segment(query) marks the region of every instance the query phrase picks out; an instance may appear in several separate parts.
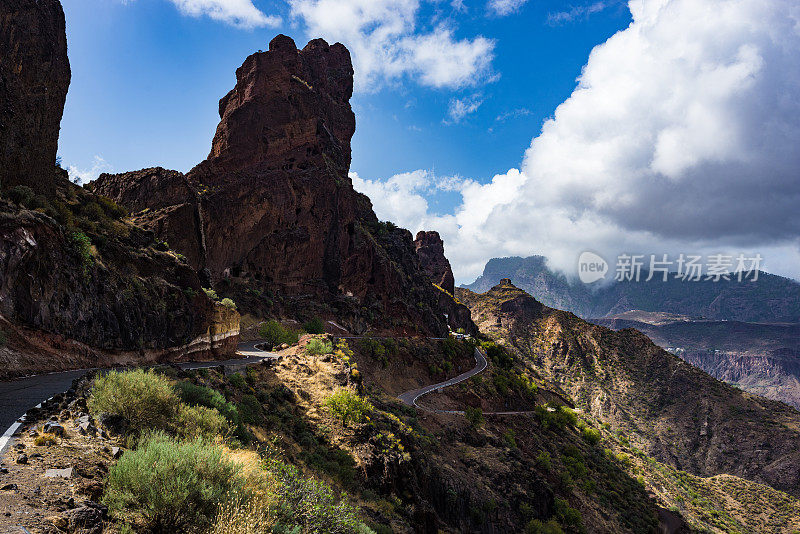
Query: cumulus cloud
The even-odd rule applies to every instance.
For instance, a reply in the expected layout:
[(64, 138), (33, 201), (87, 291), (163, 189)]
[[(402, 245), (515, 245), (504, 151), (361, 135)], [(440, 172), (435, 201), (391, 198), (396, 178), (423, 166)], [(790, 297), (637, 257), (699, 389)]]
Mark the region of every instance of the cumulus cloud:
[(276, 27), (282, 22), (279, 17), (266, 15), (253, 4), (252, 0), (170, 0), (183, 13), (190, 16), (199, 17), (204, 15), (216, 20), (227, 23), (240, 28), (249, 29), (264, 27)]
[(445, 122), (458, 123), (462, 121), (466, 116), (476, 112), (483, 102), (481, 98), (476, 95), (459, 99), (455, 98), (451, 99), (448, 106), (447, 118)]
[(418, 215), (423, 222), (442, 233), (459, 279), (472, 279), (491, 256), (545, 253), (554, 265), (573, 272), (578, 253), (588, 248), (611, 258), (622, 252), (665, 253), (762, 252), (768, 270), (792, 269), (796, 277), (800, 225), (800, 71), (800, 5), (793, 0), (631, 0), (632, 24), (593, 50), (572, 95), (555, 110), (525, 154), (521, 169), (496, 176), (488, 184), (469, 183), (461, 191), (463, 200), (450, 216)]
[(494, 14), (500, 16), (505, 16), (513, 13), (519, 10), (528, 0), (489, 0), (488, 7), (489, 11)]
[(69, 165), (67, 169), (71, 181), (80, 185), (85, 184), (97, 178), (102, 172), (112, 172), (113, 168), (106, 162), (102, 156), (95, 155), (91, 167), (86, 169), (81, 169), (73, 165)]
[(436, 26), (429, 31), (418, 31), (420, 4), (419, 0), (289, 0), (293, 19), (303, 23), (309, 36), (320, 36), (332, 42), (339, 41), (348, 47), (354, 59), (356, 89), (360, 91), (373, 91), (386, 81), (394, 81), (408, 75), (425, 86), (440, 88), (459, 88), (476, 84), (491, 79), (494, 41), (482, 36), (458, 39), (453, 28), (443, 23)]

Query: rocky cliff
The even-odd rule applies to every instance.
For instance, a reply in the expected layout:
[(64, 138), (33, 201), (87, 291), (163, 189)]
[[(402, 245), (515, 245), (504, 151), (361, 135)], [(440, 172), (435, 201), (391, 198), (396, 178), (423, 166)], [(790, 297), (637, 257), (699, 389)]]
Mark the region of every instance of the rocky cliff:
[(40, 193), (52, 193), (54, 189), (54, 171), (61, 118), (71, 75), (67, 52), (64, 13), (58, 0), (0, 0), (0, 186), (25, 185)]
[(644, 334), (632, 329), (617, 332), (583, 321), (570, 313), (548, 308), (518, 288), (506, 282), (481, 295), (462, 289), (457, 290), (459, 298), (471, 308), (473, 318), (482, 330), (526, 358), (533, 369), (563, 389), (580, 408), (625, 436), (637, 447), (662, 462), (701, 476), (711, 476), (725, 473), (766, 484), (794, 495), (800, 495), (800, 413), (784, 404), (752, 395), (718, 381), (652, 343)]
[(417, 255), (423, 268), (433, 282), (450, 294), (454, 294), (454, 278), (450, 263), (444, 253), (444, 243), (437, 231), (422, 231), (417, 233), (414, 244)]
[[(192, 267), (206, 274), (221, 293), (233, 292), (242, 307), (264, 314), (300, 312), (323, 302), (322, 314), (331, 314), (357, 332), (369, 326), (440, 335), (448, 330), (437, 289), (433, 288), (416, 255), (410, 233), (377, 220), (368, 198), (355, 191), (349, 178), (350, 144), (356, 121), (349, 103), (353, 86), (353, 69), (348, 50), (340, 44), (329, 45), (318, 38), (299, 51), (291, 39), (281, 35), (271, 41), (268, 51), (250, 55), (236, 73), (236, 86), (219, 102), (220, 121), (208, 159), (183, 176), (173, 171), (154, 169), (118, 175), (103, 175), (94, 183), (94, 190), (134, 210), (135, 222), (150, 230), (184, 256)], [(254, 303), (252, 294), (271, 296)]]
[[(0, 178), (3, 188), (0, 197), (0, 376), (132, 361), (222, 357), (234, 353), (238, 334), (238, 313), (208, 299), (196, 272), (150, 233), (123, 221), (125, 211), (108, 199), (90, 193), (70, 183), (65, 171), (56, 166), (55, 158), (60, 122), (70, 75), (67, 58), (64, 15), (58, 0), (1, 0), (0, 7)], [(166, 191), (150, 191), (157, 198), (166, 198)]]

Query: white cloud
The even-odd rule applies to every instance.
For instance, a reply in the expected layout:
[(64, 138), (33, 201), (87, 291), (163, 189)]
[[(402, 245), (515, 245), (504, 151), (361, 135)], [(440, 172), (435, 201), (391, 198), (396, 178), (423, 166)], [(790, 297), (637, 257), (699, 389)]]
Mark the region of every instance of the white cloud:
[(511, 119), (514, 119), (530, 115), (533, 113), (527, 108), (517, 108), (502, 113), (495, 118), (495, 122), (504, 122)]
[(85, 184), (97, 178), (102, 172), (112, 172), (113, 168), (104, 160), (102, 156), (95, 155), (91, 167), (87, 169), (80, 169), (73, 165), (69, 165), (67, 169), (71, 181), (80, 184)]
[(473, 96), (460, 99), (455, 98), (450, 100), (448, 107), (448, 117), (446, 122), (459, 123), (468, 115), (476, 112), (483, 102), (477, 95), (473, 95)]
[(204, 15), (216, 20), (227, 23), (239, 28), (250, 29), (264, 27), (276, 27), (282, 22), (279, 17), (266, 15), (253, 4), (252, 0), (170, 0), (183, 13), (190, 16), (199, 17)]
[(493, 59), (494, 41), (481, 36), (460, 39), (455, 36), (453, 28), (445, 24), (439, 24), (429, 31), (418, 32), (420, 0), (289, 0), (292, 16), (296, 20), (302, 21), (309, 36), (322, 37), (332, 42), (339, 41), (346, 45), (353, 56), (357, 91), (373, 91), (385, 81), (395, 81), (407, 75), (423, 85), (439, 88), (457, 88), (479, 84), (491, 78), (491, 64)]
[(619, 252), (666, 253), (761, 252), (767, 269), (797, 277), (800, 236), (800, 79), (800, 8), (795, 0), (634, 0), (629, 3), (634, 23), (593, 50), (573, 94), (559, 106), (527, 150), (521, 169), (495, 176), (489, 184), (470, 183), (461, 188), (462, 202), (451, 215), (433, 216), (417, 198), (417, 211), (397, 217), (410, 227), (412, 217), (426, 227), (441, 231), (458, 280), (469, 280), (480, 272), (485, 261), (494, 256), (546, 253), (554, 265), (572, 273), (578, 254), (588, 248), (613, 259)]
[(493, 14), (500, 16), (506, 16), (519, 10), (528, 0), (489, 0), (488, 7)]
[(601, 0), (589, 4), (572, 6), (567, 10), (548, 14), (548, 23), (551, 25), (558, 25), (567, 23), (579, 19), (585, 19), (592, 15), (602, 11), (614, 4), (619, 4), (620, 0)]

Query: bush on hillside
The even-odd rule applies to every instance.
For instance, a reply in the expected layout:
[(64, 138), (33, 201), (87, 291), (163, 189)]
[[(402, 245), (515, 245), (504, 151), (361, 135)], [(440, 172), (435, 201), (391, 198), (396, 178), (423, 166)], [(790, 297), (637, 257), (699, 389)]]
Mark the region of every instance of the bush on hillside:
[(235, 303), (232, 299), (226, 297), (222, 299), (220, 303), (224, 306), (232, 310), (236, 310), (238, 308), (237, 307)]
[(312, 478), (306, 477), (294, 466), (275, 461), (268, 466), (269, 472), (279, 481), (278, 492), (280, 498), (277, 513), (278, 523), (273, 531), (280, 532), (310, 532), (324, 534), (375, 534), (359, 520), (355, 508), (345, 501), (338, 499), (328, 485)]
[(482, 410), (479, 408), (474, 408), (468, 406), (465, 411), (466, 418), (472, 426), (476, 428), (481, 426), (485, 421)]
[(203, 438), (208, 440), (212, 440), (218, 436), (226, 437), (230, 432), (230, 426), (226, 418), (215, 409), (202, 406), (191, 406), (184, 404), (180, 404), (175, 421), (175, 425), (176, 433), (181, 437), (190, 439), (197, 438)]
[(179, 400), (169, 379), (152, 371), (139, 369), (125, 372), (111, 371), (104, 375), (99, 375), (95, 380), (87, 402), (90, 413), (96, 418), (103, 413), (119, 415), (125, 418), (131, 431), (137, 434), (147, 429), (167, 430), (177, 414)]
[(228, 402), (220, 392), (208, 387), (196, 385), (190, 382), (180, 382), (175, 385), (175, 389), (182, 400), (186, 403), (193, 406), (203, 406), (215, 409), (230, 422), (237, 425), (240, 421), (239, 413), (237, 409), (232, 403)]
[(306, 352), (311, 355), (320, 355), (329, 354), (333, 352), (333, 346), (331, 342), (324, 340), (315, 338), (310, 340), (307, 344), (305, 348)]
[(297, 332), (284, 327), (276, 320), (269, 320), (259, 328), (259, 336), (265, 340), (266, 344), (273, 347), (278, 346), (284, 343), (291, 345), (296, 344), (298, 340), (298, 336)]
[(306, 333), (313, 334), (324, 334), (324, 326), (323, 322), (320, 318), (316, 317), (303, 324), (303, 329)]
[(368, 413), (372, 411), (373, 407), (369, 401), (347, 388), (341, 388), (325, 400), (325, 406), (329, 413), (341, 422), (345, 427), (352, 423), (360, 423)]
[(157, 433), (144, 438), (137, 450), (126, 452), (110, 470), (107, 478), (103, 500), (112, 515), (118, 519), (144, 526), (151, 532), (162, 533), (185, 532), (203, 532), (211, 525), (220, 505), (226, 498), (243, 492), (243, 482), (237, 466), (225, 458), (220, 448), (200, 439), (189, 441), (178, 441), (161, 433)]

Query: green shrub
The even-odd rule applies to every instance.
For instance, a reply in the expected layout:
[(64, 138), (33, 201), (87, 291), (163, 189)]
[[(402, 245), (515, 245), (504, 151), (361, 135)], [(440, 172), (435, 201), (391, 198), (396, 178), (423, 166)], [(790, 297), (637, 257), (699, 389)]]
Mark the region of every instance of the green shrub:
[(305, 348), (306, 352), (311, 355), (320, 355), (329, 354), (333, 352), (333, 346), (331, 342), (325, 340), (314, 338), (309, 341)]
[(228, 380), (232, 386), (238, 389), (242, 389), (247, 386), (247, 382), (245, 376), (240, 372), (236, 372), (229, 376)]
[(332, 416), (340, 420), (345, 427), (352, 422), (357, 423), (361, 422), (367, 414), (373, 410), (373, 407), (369, 401), (347, 388), (341, 388), (325, 400), (325, 407)]
[(206, 288), (202, 288), (204, 292), (208, 298), (215, 301), (219, 300), (219, 298), (215, 290), (214, 289)]
[(220, 392), (204, 386), (199, 386), (189, 382), (180, 382), (174, 386), (176, 390), (183, 401), (190, 405), (197, 406), (203, 406), (215, 409), (229, 421), (234, 424), (238, 424), (240, 420), (239, 414), (237, 409), (232, 403), (228, 402)]
[(111, 371), (104, 375), (99, 375), (95, 380), (87, 403), (90, 413), (96, 417), (103, 413), (113, 414), (123, 416), (128, 422), (130, 430), (137, 433), (147, 429), (168, 429), (177, 414), (179, 400), (169, 379), (150, 370), (136, 370), (123, 372)]
[(257, 398), (253, 395), (247, 394), (242, 396), (241, 402), (237, 406), (242, 422), (250, 424), (256, 424), (260, 422), (263, 416), (263, 409)]
[(33, 191), (29, 186), (17, 185), (7, 190), (6, 194), (10, 200), (17, 204), (20, 204), (26, 206), (32, 201), (35, 195)]
[(235, 303), (232, 299), (226, 297), (221, 300), (221, 304), (226, 307), (232, 310), (236, 310), (238, 308), (237, 307)]
[(537, 519), (533, 519), (525, 526), (525, 534), (564, 534), (564, 532), (557, 522), (553, 520), (550, 520), (545, 523)]
[(372, 530), (362, 524), (358, 518), (356, 509), (343, 500), (338, 499), (328, 485), (312, 478), (304, 477), (297, 467), (273, 460), (266, 469), (279, 481), (278, 494), (280, 498), (277, 511), (278, 522), (272, 532), (304, 532), (326, 534), (374, 534)]
[(189, 441), (179, 441), (159, 433), (144, 438), (137, 450), (126, 452), (109, 471), (103, 501), (109, 508), (109, 512), (117, 519), (146, 525), (150, 532), (164, 533), (181, 532), (203, 532), (210, 526), (220, 504), (230, 495), (243, 492), (243, 482), (237, 466), (224, 457), (221, 449), (200, 439)]
[(575, 426), (577, 423), (577, 416), (573, 410), (565, 406), (542, 406), (540, 405), (535, 407), (534, 411), (536, 416), (543, 428), (548, 429), (554, 428), (560, 430), (570, 426)]
[(303, 330), (310, 334), (324, 334), (324, 326), (323, 322), (320, 318), (316, 317), (303, 324)]
[(182, 437), (187, 438), (203, 438), (211, 440), (218, 436), (226, 437), (229, 433), (230, 429), (227, 419), (215, 409), (202, 406), (189, 406), (185, 404), (180, 404), (174, 425), (177, 434)]
[(92, 244), (90, 238), (81, 231), (70, 233), (69, 239), (75, 253), (80, 257), (84, 270), (86, 270), (93, 265), (94, 261), (91, 248)]
[(582, 433), (584, 438), (588, 442), (594, 445), (598, 444), (601, 440), (601, 434), (599, 430), (587, 427), (583, 429)]
[(515, 437), (515, 433), (513, 429), (509, 429), (503, 434), (503, 438), (509, 448), (517, 448)]
[(550, 453), (546, 451), (542, 451), (537, 455), (536, 459), (536, 463), (549, 472), (552, 468), (552, 459)]
[(562, 525), (568, 526), (579, 527), (582, 525), (582, 518), (579, 511), (569, 506), (567, 501), (556, 496), (554, 503), (554, 514)]
[(298, 340), (298, 334), (294, 331), (283, 327), (278, 321), (270, 320), (260, 327), (259, 332), (259, 336), (269, 345), (274, 347), (285, 343), (289, 345), (296, 344)]
[(465, 416), (472, 426), (476, 428), (481, 426), (485, 421), (482, 410), (479, 408), (467, 407), (465, 411)]

